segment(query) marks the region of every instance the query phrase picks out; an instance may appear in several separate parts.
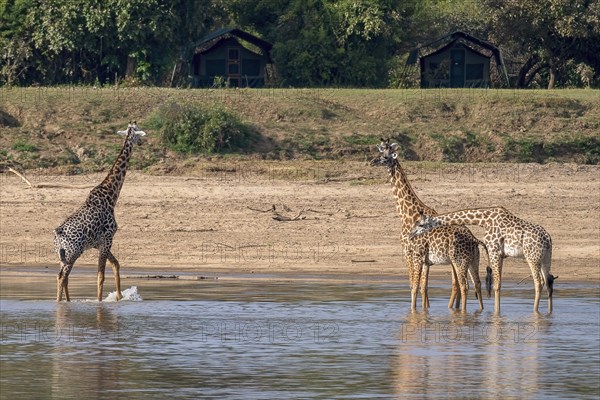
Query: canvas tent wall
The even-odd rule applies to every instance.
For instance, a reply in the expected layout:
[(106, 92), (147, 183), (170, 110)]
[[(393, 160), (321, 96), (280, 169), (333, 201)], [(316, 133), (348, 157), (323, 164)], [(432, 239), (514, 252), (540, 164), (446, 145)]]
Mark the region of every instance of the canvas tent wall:
[(192, 45), (193, 53), (191, 61), (191, 87), (211, 87), (219, 80), (231, 87), (261, 87), (265, 85), (267, 66), (272, 63), (270, 56), (271, 44), (253, 35), (235, 28), (228, 28), (214, 32)]
[(492, 60), (497, 70), (494, 83), (500, 86), (510, 86), (505, 64), (500, 49), (490, 43), (463, 32), (457, 31), (420, 46), (412, 50), (407, 61), (409, 68), (417, 64), (420, 66), (421, 87), (487, 87), (492, 85), (491, 70)]
[(461, 43), (455, 41), (428, 55), (421, 57), (420, 61), (421, 73), (421, 87), (448, 87), (452, 88), (471, 87), (489, 87), (490, 83), (490, 57), (482, 54)]

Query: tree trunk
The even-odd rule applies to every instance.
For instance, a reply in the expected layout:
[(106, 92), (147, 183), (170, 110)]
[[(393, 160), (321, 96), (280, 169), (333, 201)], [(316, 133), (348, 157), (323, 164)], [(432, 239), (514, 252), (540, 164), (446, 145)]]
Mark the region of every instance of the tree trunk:
[(126, 79), (133, 78), (135, 77), (136, 63), (136, 59), (129, 55), (127, 59), (127, 64), (126, 68), (125, 77)]
[(530, 57), (520, 69), (517, 82), (517, 88), (525, 88), (529, 83), (531, 79), (527, 79), (529, 71), (537, 64), (539, 60), (538, 56), (534, 54)]
[(549, 70), (550, 75), (547, 89), (549, 90), (554, 89), (556, 78), (556, 70), (554, 66), (552, 65), (550, 65)]
[(526, 77), (523, 88), (528, 87), (531, 83), (531, 82), (539, 72), (540, 71), (549, 66), (546, 64), (540, 64), (536, 66), (536, 68), (532, 71), (531, 71), (528, 77)]

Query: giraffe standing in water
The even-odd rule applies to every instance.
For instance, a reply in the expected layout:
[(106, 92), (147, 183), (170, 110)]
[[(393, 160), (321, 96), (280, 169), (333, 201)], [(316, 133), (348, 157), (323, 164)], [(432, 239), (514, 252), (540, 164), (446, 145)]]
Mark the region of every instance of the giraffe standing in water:
[(409, 238), (410, 231), (420, 216), (419, 210), (426, 210), (426, 214), (437, 215), (435, 210), (425, 205), (418, 197), (412, 188), (407, 177), (398, 160), (397, 151), (399, 146), (395, 143), (389, 144), (389, 140), (382, 139), (381, 144), (377, 146), (381, 155), (371, 161), (371, 165), (387, 165), (394, 196), (397, 201), (396, 209), (400, 219), (401, 241), (405, 249), (405, 257), (409, 272), (409, 279), (411, 290), (411, 309), (416, 309), (416, 299), (422, 273), (424, 278), (421, 286), (422, 304), (425, 309), (428, 305), (428, 298), (427, 291), (429, 266), (439, 264), (451, 264), (453, 281), (452, 292), (448, 306), (451, 309), (460, 288), (461, 302), (461, 308), (465, 312), (468, 289), (467, 275), (469, 271), (475, 286), (476, 295), (479, 301), (480, 309), (483, 309), (479, 271), (480, 252), (479, 251), (479, 242), (466, 227), (450, 227), (422, 236), (413, 239)]
[(550, 273), (552, 252), (552, 240), (547, 231), (542, 227), (517, 217), (501, 206), (487, 208), (469, 209), (437, 215), (428, 215), (423, 213), (411, 232), (410, 236), (415, 238), (421, 235), (429, 234), (443, 228), (454, 225), (478, 225), (484, 227), (486, 232), (483, 240), (489, 252), (491, 266), (493, 273), (493, 281), (495, 296), (495, 312), (500, 313), (500, 294), (503, 259), (507, 257), (523, 257), (529, 264), (534, 282), (535, 290), (534, 311), (538, 311), (539, 302), (542, 289), (546, 285), (548, 293), (548, 312), (552, 312), (553, 283), (556, 278)]
[(68, 289), (68, 278), (74, 264), (84, 251), (91, 248), (99, 249), (97, 285), (97, 300), (102, 302), (102, 293), (107, 259), (111, 264), (115, 279), (118, 301), (122, 298), (119, 273), (120, 267), (119, 263), (111, 251), (112, 242), (117, 229), (117, 225), (114, 214), (114, 208), (117, 202), (125, 177), (129, 161), (134, 144), (139, 144), (145, 133), (139, 129), (135, 122), (129, 124), (126, 131), (117, 131), (119, 135), (126, 137), (123, 147), (106, 178), (90, 192), (83, 206), (72, 214), (59, 226), (55, 230), (54, 246), (60, 258), (60, 269), (57, 279), (57, 301), (61, 301), (64, 293), (67, 301), (70, 301)]

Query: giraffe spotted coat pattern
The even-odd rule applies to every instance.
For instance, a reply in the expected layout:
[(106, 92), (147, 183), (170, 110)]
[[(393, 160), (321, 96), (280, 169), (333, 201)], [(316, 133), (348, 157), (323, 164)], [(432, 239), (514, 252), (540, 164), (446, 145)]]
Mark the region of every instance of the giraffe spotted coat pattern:
[(126, 131), (118, 131), (117, 133), (126, 137), (123, 147), (106, 178), (90, 192), (83, 206), (76, 211), (55, 229), (54, 247), (60, 258), (60, 269), (57, 279), (57, 301), (61, 301), (64, 293), (66, 300), (70, 301), (68, 289), (68, 279), (75, 261), (87, 250), (93, 248), (99, 249), (97, 299), (101, 302), (106, 262), (110, 262), (114, 273), (118, 300), (122, 298), (119, 272), (120, 266), (118, 261), (111, 251), (114, 234), (117, 230), (117, 225), (114, 213), (114, 209), (121, 190), (134, 144), (139, 144), (145, 133), (134, 123), (130, 123)]
[(453, 225), (478, 225), (484, 227), (485, 231), (484, 241), (489, 253), (492, 271), (495, 296), (495, 311), (500, 313), (500, 294), (503, 259), (507, 257), (514, 257), (525, 258), (530, 267), (534, 283), (535, 290), (534, 311), (538, 311), (539, 302), (542, 289), (546, 285), (548, 292), (548, 312), (552, 311), (553, 282), (556, 278), (551, 273), (552, 241), (548, 232), (541, 226), (524, 220), (516, 216), (503, 207), (492, 207), (488, 208), (468, 209), (434, 216), (423, 214), (412, 230), (410, 236), (413, 237), (434, 232), (438, 229)]
[(400, 236), (401, 242), (404, 246), (405, 256), (409, 272), (409, 279), (411, 290), (411, 308), (416, 309), (416, 298), (423, 273), (423, 282), (421, 286), (423, 308), (428, 306), (427, 287), (427, 282), (429, 266), (439, 264), (452, 264), (453, 289), (449, 304), (451, 309), (459, 288), (462, 302), (461, 307), (465, 312), (468, 289), (467, 273), (470, 273), (475, 286), (476, 294), (479, 301), (480, 309), (483, 309), (479, 271), (480, 254), (479, 247), (480, 241), (476, 239), (466, 227), (448, 227), (414, 239), (409, 238), (410, 231), (420, 216), (419, 210), (424, 210), (429, 215), (438, 215), (434, 209), (425, 205), (418, 197), (412, 188), (408, 179), (398, 160), (397, 152), (399, 145), (395, 143), (389, 144), (389, 140), (382, 139), (381, 144), (377, 146), (381, 155), (371, 161), (371, 165), (387, 165), (394, 196), (397, 201), (397, 213), (400, 220)]

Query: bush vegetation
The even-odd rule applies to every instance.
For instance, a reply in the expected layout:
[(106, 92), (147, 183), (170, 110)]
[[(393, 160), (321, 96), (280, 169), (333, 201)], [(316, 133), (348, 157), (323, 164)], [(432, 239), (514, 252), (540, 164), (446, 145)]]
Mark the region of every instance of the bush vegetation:
[(219, 105), (187, 104), (170, 103), (163, 106), (149, 116), (147, 124), (148, 128), (157, 130), (164, 145), (169, 148), (180, 153), (201, 154), (207, 154), (232, 151), (243, 151), (257, 141), (259, 135), (252, 126), (242, 122), (236, 115)]

